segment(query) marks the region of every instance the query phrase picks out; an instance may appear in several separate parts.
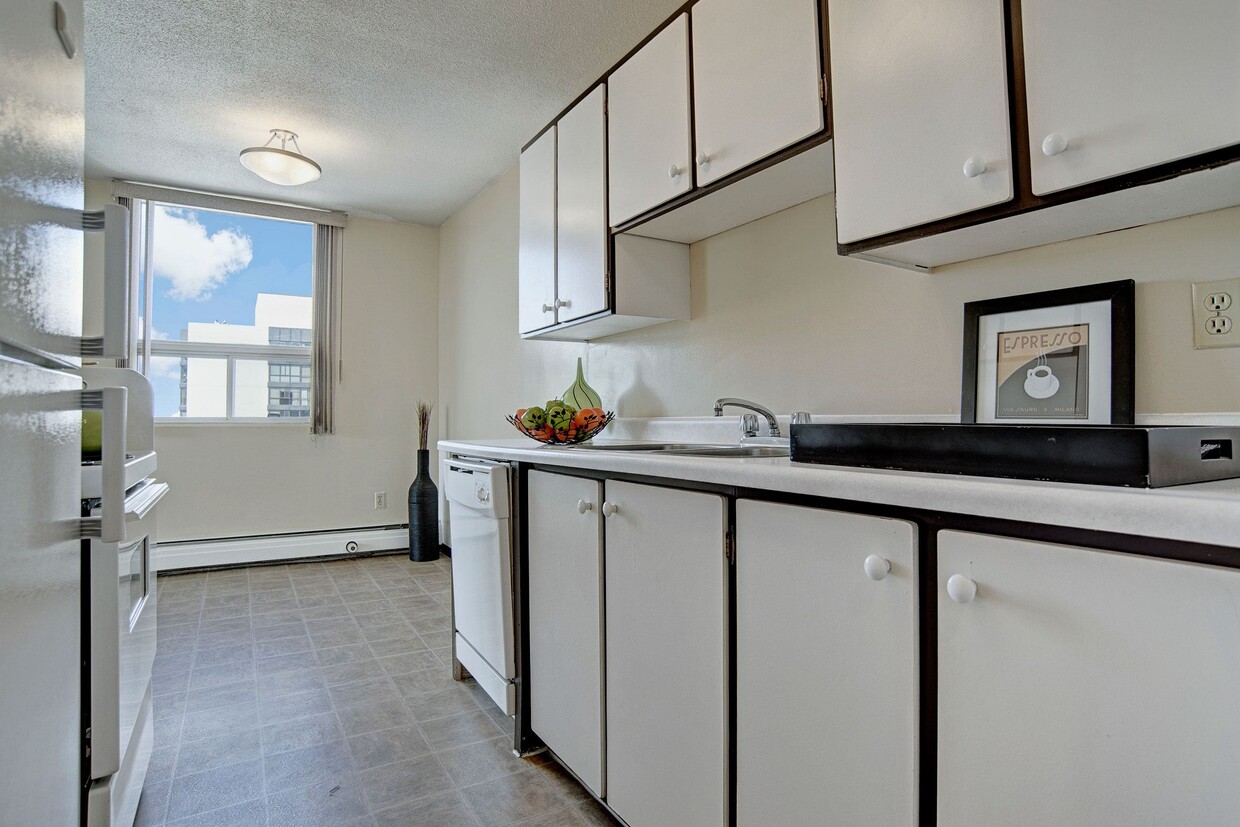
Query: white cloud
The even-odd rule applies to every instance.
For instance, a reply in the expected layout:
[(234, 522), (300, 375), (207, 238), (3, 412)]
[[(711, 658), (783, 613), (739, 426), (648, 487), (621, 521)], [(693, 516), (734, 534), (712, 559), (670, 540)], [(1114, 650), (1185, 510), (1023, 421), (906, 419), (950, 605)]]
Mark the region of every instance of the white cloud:
[(152, 356), (148, 375), (156, 378), (171, 379), (179, 381), (180, 377), (180, 357)]
[(222, 230), (210, 235), (191, 210), (160, 207), (154, 211), (154, 274), (171, 282), (169, 297), (180, 300), (204, 300), (210, 297), (213, 290), (225, 283), (230, 275), (246, 268), (252, 259), (252, 243), (249, 237), (232, 229)]

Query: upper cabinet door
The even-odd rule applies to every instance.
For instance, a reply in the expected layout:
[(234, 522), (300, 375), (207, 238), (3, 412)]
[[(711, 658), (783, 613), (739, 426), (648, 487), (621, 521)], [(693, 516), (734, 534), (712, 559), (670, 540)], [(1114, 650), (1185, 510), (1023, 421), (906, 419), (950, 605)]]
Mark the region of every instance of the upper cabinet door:
[(519, 331), (525, 333), (555, 324), (556, 254), (556, 126), (552, 126), (521, 154), (519, 165)]
[(692, 50), (697, 178), (698, 185), (710, 183), (815, 133), (824, 128), (824, 111), (819, 92), (821, 55), (817, 0), (700, 0), (692, 8)]
[(829, 21), (838, 241), (845, 244), (1009, 201), (1013, 196), (1013, 184), (1005, 48), (1004, 2), (1000, 0), (959, 0), (914, 4), (896, 0), (830, 0)]
[(610, 222), (615, 226), (692, 189), (688, 15), (683, 13), (608, 77), (608, 149)]
[(1187, 0), (1122, 9), (1113, 4), (1062, 0), (1041, 0), (1021, 5), (1033, 191), (1044, 194), (1190, 156), (1240, 142), (1240, 4), (1233, 0)]
[(606, 143), (605, 86), (600, 84), (558, 121), (557, 210), (557, 290), (558, 322), (564, 322), (609, 309), (609, 297), (606, 288), (607, 244), (606, 201)]

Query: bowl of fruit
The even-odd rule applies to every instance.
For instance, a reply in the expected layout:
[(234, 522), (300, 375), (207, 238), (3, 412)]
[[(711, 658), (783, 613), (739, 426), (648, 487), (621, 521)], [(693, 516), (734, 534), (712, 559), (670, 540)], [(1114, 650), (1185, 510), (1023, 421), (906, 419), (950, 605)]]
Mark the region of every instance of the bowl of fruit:
[(547, 401), (545, 406), (519, 409), (506, 419), (524, 434), (539, 442), (550, 445), (570, 445), (582, 443), (597, 435), (614, 419), (614, 413), (595, 407), (579, 409), (559, 399)]

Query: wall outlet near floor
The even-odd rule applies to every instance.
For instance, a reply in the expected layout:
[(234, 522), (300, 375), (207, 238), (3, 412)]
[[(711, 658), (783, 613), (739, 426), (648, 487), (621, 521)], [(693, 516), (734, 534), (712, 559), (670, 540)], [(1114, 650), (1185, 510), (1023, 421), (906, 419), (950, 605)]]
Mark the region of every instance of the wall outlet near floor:
[(387, 509), (387, 499), (386, 492), (382, 491), (374, 492), (374, 509)]
[(1193, 342), (1196, 349), (1227, 347), (1240, 347), (1240, 333), (1236, 328), (1237, 319), (1232, 317), (1240, 308), (1237, 304), (1240, 299), (1240, 278), (1220, 281), (1197, 283), (1192, 283), (1193, 311)]

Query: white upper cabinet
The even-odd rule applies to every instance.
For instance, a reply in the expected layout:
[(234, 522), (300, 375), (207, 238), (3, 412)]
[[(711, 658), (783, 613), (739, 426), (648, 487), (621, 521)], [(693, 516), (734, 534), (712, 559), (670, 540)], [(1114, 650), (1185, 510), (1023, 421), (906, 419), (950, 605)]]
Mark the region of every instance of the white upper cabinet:
[(552, 126), (521, 154), (519, 164), (519, 331), (525, 333), (555, 324), (556, 252), (556, 126)]
[(1240, 571), (1138, 556), (948, 531), (938, 534), (938, 823), (944, 825), (1235, 825), (1240, 808), (1240, 788), (1233, 777), (1240, 758), (1240, 648)]
[(712, 182), (820, 131), (824, 125), (824, 109), (819, 92), (822, 75), (817, 0), (700, 0), (691, 9), (696, 174), (698, 186)]
[(690, 93), (688, 15), (681, 14), (608, 77), (608, 150), (610, 223), (615, 226), (692, 189), (692, 151), (690, 121)]
[(1045, 194), (1240, 143), (1240, 4), (1234, 0), (1184, 0), (1172, 3), (1153, 3), (1127, 8), (1108, 3), (1073, 0), (1041, 0), (1022, 4), (1021, 18), (1027, 92), (1033, 193)]
[(600, 84), (565, 115), (557, 123), (557, 219), (556, 246), (558, 322), (564, 322), (609, 309), (606, 285), (607, 259), (606, 192), (606, 139), (605, 86)]
[(1012, 200), (1013, 184), (1005, 46), (1007, 39), (1002, 0), (946, 0), (934, 3), (910, 3), (899, 0), (832, 0), (828, 5), (830, 39), (833, 134), (835, 144), (838, 241), (842, 243), (857, 241)]

